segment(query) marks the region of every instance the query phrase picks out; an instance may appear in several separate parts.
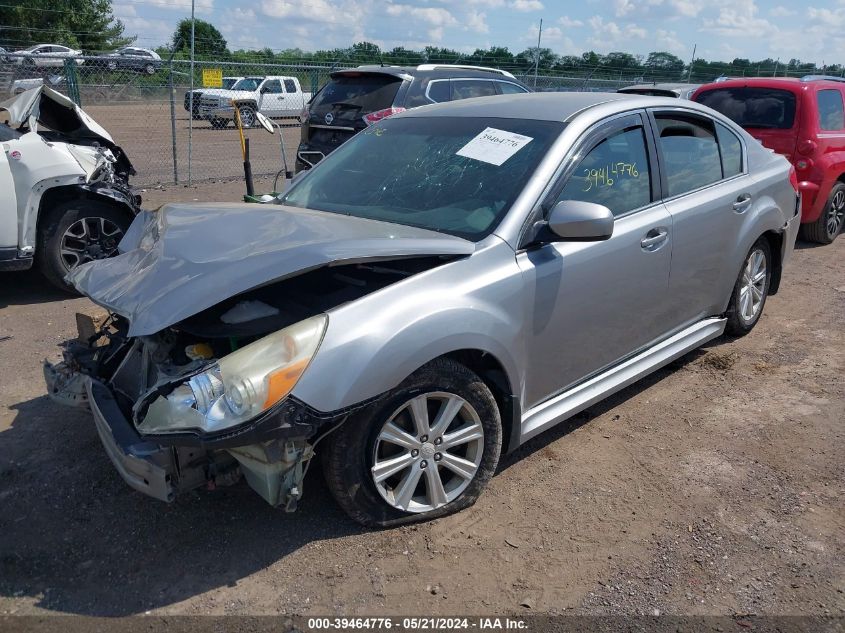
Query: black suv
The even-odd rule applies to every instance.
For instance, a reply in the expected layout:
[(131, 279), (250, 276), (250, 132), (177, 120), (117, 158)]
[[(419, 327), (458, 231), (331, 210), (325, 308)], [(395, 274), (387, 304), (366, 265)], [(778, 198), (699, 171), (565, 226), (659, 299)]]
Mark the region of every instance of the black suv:
[(312, 98), (302, 122), (300, 143), (297, 151), (296, 168), (297, 172), (311, 167), (359, 131), (382, 119), (404, 110), (432, 103), (475, 97), (530, 92), (528, 88), (507, 71), (471, 66), (425, 64), (415, 67), (383, 66), (364, 66), (332, 72), (330, 81)]

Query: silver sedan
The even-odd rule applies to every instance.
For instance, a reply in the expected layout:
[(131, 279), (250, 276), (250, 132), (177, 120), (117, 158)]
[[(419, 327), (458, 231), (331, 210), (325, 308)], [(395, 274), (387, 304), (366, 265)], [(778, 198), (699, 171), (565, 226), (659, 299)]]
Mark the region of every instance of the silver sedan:
[(493, 474), (502, 454), (715, 337), (745, 335), (759, 322), (768, 295), (776, 293), (800, 223), (795, 177), (787, 160), (767, 150), (725, 117), (690, 101), (611, 94), (545, 94), (480, 98), (413, 109), (371, 125), (294, 183), (275, 205), (207, 204), (171, 205), (135, 218), (116, 257), (80, 266), (69, 275), (74, 286), (113, 314), (98, 332), (66, 345), (64, 363), (44, 365), (51, 396), (90, 409), (108, 454), (129, 485), (163, 501), (196, 487), (231, 483), (241, 476), (272, 505), (292, 510), (303, 495), (304, 472), (318, 450), (329, 487), (342, 508), (363, 524), (385, 526), (442, 516), (473, 504)]

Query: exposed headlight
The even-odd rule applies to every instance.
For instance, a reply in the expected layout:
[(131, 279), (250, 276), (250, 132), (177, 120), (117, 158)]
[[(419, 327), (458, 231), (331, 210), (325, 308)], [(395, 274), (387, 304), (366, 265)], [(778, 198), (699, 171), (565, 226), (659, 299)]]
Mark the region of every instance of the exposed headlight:
[(256, 341), (218, 360), (213, 366), (178, 386), (166, 397), (160, 396), (151, 404), (143, 421), (138, 424), (138, 430), (143, 433), (172, 433), (195, 429), (211, 432), (227, 429), (254, 418), (280, 401), (288, 395), (306, 369), (320, 344), (328, 322), (327, 315), (319, 315), (302, 321)]

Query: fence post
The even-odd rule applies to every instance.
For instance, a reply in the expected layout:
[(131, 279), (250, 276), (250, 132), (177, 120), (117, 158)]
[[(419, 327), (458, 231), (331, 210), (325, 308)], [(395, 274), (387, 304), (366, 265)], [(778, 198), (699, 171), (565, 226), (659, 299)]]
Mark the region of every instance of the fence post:
[(176, 136), (175, 105), (175, 91), (173, 79), (173, 54), (171, 54), (169, 68), (169, 94), (170, 110), (171, 126), (172, 148), (173, 173), (174, 183), (178, 183), (177, 151)]
[(68, 93), (69, 97), (76, 105), (82, 107), (79, 89), (79, 85), (77, 67), (77, 62), (76, 58), (66, 58), (64, 61), (64, 67)]

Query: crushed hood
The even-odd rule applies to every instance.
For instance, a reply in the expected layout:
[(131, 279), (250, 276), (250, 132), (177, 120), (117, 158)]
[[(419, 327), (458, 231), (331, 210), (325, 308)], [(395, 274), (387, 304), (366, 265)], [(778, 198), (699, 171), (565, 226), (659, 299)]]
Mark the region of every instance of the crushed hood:
[(9, 117), (8, 126), (16, 128), (26, 124), (31, 130), (35, 121), (47, 128), (66, 136), (68, 141), (87, 139), (101, 140), (110, 145), (115, 145), (111, 135), (70, 99), (64, 95), (46, 86), (42, 85), (21, 93), (15, 97), (0, 103), (0, 111), (5, 110)]
[(464, 256), (472, 253), (476, 245), (461, 238), (419, 228), (331, 213), (275, 205), (223, 204), (169, 204), (156, 211), (144, 211), (136, 217), (121, 243), (119, 256), (82, 265), (70, 272), (67, 279), (80, 291), (97, 303), (127, 318), (130, 337), (152, 334), (245, 291), (326, 265), (421, 256)]

